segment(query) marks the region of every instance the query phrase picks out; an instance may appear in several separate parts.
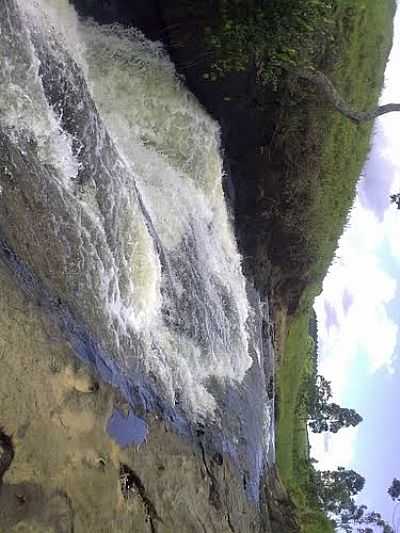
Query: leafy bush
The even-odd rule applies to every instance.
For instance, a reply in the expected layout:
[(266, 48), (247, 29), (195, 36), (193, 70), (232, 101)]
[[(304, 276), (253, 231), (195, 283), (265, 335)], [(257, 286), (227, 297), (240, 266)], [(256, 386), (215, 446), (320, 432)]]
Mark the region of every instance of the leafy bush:
[(255, 66), (259, 83), (273, 85), (276, 89), (283, 70), (290, 66), (312, 62), (334, 39), (332, 32), (333, 26), (333, 0), (310, 0), (306, 2), (295, 0), (263, 0), (256, 2), (245, 0), (221, 0), (220, 5), (220, 12), (215, 25), (207, 28), (207, 41), (215, 56), (213, 76), (222, 76), (229, 72), (245, 71)]

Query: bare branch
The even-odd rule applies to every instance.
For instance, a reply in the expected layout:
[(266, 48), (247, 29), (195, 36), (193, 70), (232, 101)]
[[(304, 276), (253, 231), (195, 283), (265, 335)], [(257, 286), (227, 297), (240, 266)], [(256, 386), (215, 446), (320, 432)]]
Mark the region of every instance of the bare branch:
[(321, 72), (310, 68), (304, 68), (302, 69), (297, 69), (295, 73), (297, 77), (309, 81), (318, 88), (335, 108), (340, 113), (352, 121), (357, 124), (370, 121), (384, 114), (400, 111), (400, 103), (391, 103), (380, 106), (372, 110), (366, 111), (356, 111), (352, 109), (338, 92), (335, 86), (327, 76)]

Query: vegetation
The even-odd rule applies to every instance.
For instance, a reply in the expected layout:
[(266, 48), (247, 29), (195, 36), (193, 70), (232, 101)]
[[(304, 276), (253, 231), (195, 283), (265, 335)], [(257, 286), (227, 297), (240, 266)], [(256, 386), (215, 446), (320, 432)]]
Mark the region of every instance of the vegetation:
[(341, 428), (345, 427), (356, 426), (362, 421), (362, 417), (353, 409), (345, 408), (341, 407), (337, 404), (329, 401), (332, 396), (330, 383), (322, 375), (317, 375), (314, 379), (314, 381), (310, 380), (305, 381), (306, 388), (304, 393), (308, 416), (308, 421), (310, 429), (315, 433), (320, 433), (328, 431), (336, 434)]
[[(267, 105), (261, 96), (264, 90), (276, 94), (272, 136), (260, 150), (266, 172), (256, 182), (259, 193), (257, 216), (271, 234), (269, 256), (273, 266), (275, 297), (290, 313), (288, 334), (278, 371), (277, 463), (282, 476), (296, 504), (304, 531), (308, 533), (331, 532), (336, 526), (346, 532), (350, 526), (368, 533), (371, 523), (390, 531), (379, 514), (354, 504), (353, 497), (363, 483), (356, 473), (341, 470), (317, 474), (309, 454), (307, 419), (314, 431), (337, 431), (342, 427), (359, 423), (361, 419), (354, 411), (344, 409), (330, 401), (330, 385), (317, 375), (315, 333), (310, 336), (309, 325), (312, 302), (333, 259), (338, 242), (354, 200), (356, 184), (368, 153), (372, 124), (355, 125), (336, 112), (312, 84), (295, 74), (299, 68), (314, 68), (327, 75), (352, 107), (359, 109), (370, 109), (376, 106), (383, 81), (384, 70), (391, 44), (393, 19), (395, 4), (393, 0), (308, 0), (219, 0), (219, 14), (205, 32), (214, 58), (209, 78), (217, 79), (233, 72), (253, 72), (259, 86), (257, 101), (260, 108)], [(327, 510), (339, 515), (336, 524), (327, 518)], [(357, 484), (353, 488), (346, 482), (351, 479)], [(277, 176), (271, 186), (271, 175)]]
[(397, 209), (400, 209), (400, 193), (396, 193), (398, 194), (394, 194), (390, 195), (390, 199), (392, 203), (396, 205)]
[(399, 501), (400, 499), (400, 481), (396, 478), (394, 478), (391, 485), (388, 490), (388, 493), (393, 500), (395, 501)]
[(348, 509), (352, 502), (352, 498), (362, 490), (365, 484), (365, 479), (359, 474), (353, 470), (347, 470), (343, 467), (339, 467), (333, 471), (318, 471), (315, 476), (317, 480), (316, 484), (318, 493), (324, 509), (338, 516), (344, 509)]
[[(312, 316), (304, 307), (291, 322), (285, 351), (278, 374), (278, 384), (277, 463), (283, 479), (296, 506), (304, 533), (331, 533), (335, 530), (345, 533), (373, 533), (377, 531), (384, 533), (393, 533), (393, 529), (382, 517), (379, 513), (367, 509), (366, 505), (357, 505), (354, 498), (363, 488), (366, 479), (353, 470), (340, 467), (333, 471), (322, 471), (315, 469), (314, 461), (310, 456), (310, 450), (308, 442), (307, 423), (312, 429), (314, 420), (319, 420), (324, 427), (318, 426), (318, 430), (336, 432), (347, 424), (342, 421), (337, 426), (337, 418), (325, 428), (327, 406), (335, 405), (334, 411), (344, 413), (349, 422), (359, 423), (362, 419), (353, 410), (343, 408), (330, 403), (331, 395), (330, 383), (319, 375), (314, 350), (314, 339), (309, 335), (310, 330), (316, 335), (316, 327)], [(394, 501), (400, 500), (400, 481), (395, 478), (388, 492)], [(308, 320), (314, 325), (310, 329)]]
[(311, 64), (321, 52), (321, 47), (325, 49), (332, 40), (334, 2), (330, 0), (312, 0), (308, 2), (300, 2), (296, 0), (261, 0), (257, 2), (245, 0), (222, 0), (219, 4), (219, 16), (215, 25), (208, 28), (208, 42), (216, 57), (211, 69), (214, 77), (223, 76), (230, 72), (245, 71), (255, 67), (259, 83), (277, 88), (284, 71), (300, 64)]
[[(238, 0), (234, 1), (222, 0), (218, 3), (220, 11), (213, 24), (207, 26), (206, 37), (214, 56), (211, 77), (223, 76), (233, 71), (254, 70), (259, 83), (258, 104), (262, 107), (270, 104), (262, 99), (263, 91), (276, 91), (272, 137), (265, 147), (260, 146), (260, 152), (266, 160), (264, 176), (260, 177), (257, 186), (261, 192), (257, 208), (259, 220), (272, 234), (269, 254), (274, 270), (278, 294), (293, 314), (304, 292), (318, 293), (323, 278), (331, 262), (354, 199), (356, 184), (368, 152), (372, 124), (355, 125), (337, 113), (312, 84), (293, 75), (299, 65), (311, 65), (326, 74), (351, 105), (358, 109), (368, 109), (376, 105), (383, 81), (384, 68), (391, 43), (394, 0), (377, 1), (371, 0), (316, 0), (308, 2), (297, 0)], [(271, 186), (271, 176), (275, 174), (277, 166), (279, 176)]]
[[(273, 250), (273, 261), (278, 267), (279, 275), (286, 279), (286, 294), (282, 295), (289, 303), (291, 310), (296, 308), (304, 290), (318, 292), (322, 280), (331, 262), (355, 195), (355, 187), (369, 149), (369, 142), (372, 124), (355, 126), (336, 112), (308, 85), (300, 81), (288, 82), (285, 86), (286, 94), (280, 118), (277, 124), (274, 150), (279, 150), (285, 167), (285, 177), (279, 190), (272, 222), (275, 229), (279, 232), (281, 241), (288, 244), (283, 250)], [(393, 12), (391, 0), (377, 3), (372, 0), (345, 0), (335, 8), (335, 47), (320, 60), (320, 67), (324, 69), (349, 102), (360, 108), (368, 108), (376, 103), (382, 85), (384, 68), (391, 41), (390, 25)]]
[(345, 533), (352, 533), (355, 531), (358, 533), (374, 533), (377, 531), (376, 527), (378, 527), (381, 533), (394, 533), (393, 529), (382, 517), (380, 513), (368, 510), (367, 506), (363, 505), (357, 506), (353, 500), (348, 509), (343, 510), (336, 520), (336, 530)]
[[(268, 2), (268, 9), (260, 2), (221, 2), (223, 14), (221, 27), (210, 32), (210, 41), (216, 52), (213, 76), (220, 76), (233, 70), (245, 70), (254, 65), (260, 85), (269, 85), (279, 96), (279, 106), (272, 143), (267, 149), (267, 157), (279, 164), (279, 182), (272, 188), (268, 186), (269, 175), (257, 186), (265, 192), (259, 215), (268, 224), (274, 236), (270, 253), (279, 288), (278, 293), (292, 315), (285, 347), (278, 373), (277, 461), (282, 476), (297, 506), (303, 529), (308, 533), (333, 532), (335, 525), (325, 514), (334, 505), (333, 488), (327, 489), (328, 480), (339, 474), (325, 473), (325, 479), (318, 478), (309, 455), (306, 420), (310, 413), (310, 400), (305, 393), (317, 377), (314, 354), (315, 343), (308, 333), (311, 303), (320, 289), (322, 281), (332, 260), (355, 196), (355, 186), (368, 153), (372, 124), (356, 126), (337, 114), (313, 87), (305, 81), (289, 74), (298, 65), (313, 65), (327, 74), (349, 102), (359, 109), (367, 109), (376, 105), (382, 84), (384, 69), (391, 42), (391, 28), (394, 9), (393, 1), (356, 0), (303, 2), (297, 0)], [(333, 411), (339, 412), (340, 407), (329, 403), (329, 391), (325, 389), (326, 396), (317, 400), (325, 404), (325, 413), (322, 417), (321, 405), (314, 404), (314, 431), (337, 430), (345, 424), (338, 416), (332, 424)], [(348, 516), (343, 515), (343, 522), (351, 516), (355, 526), (357, 518), (360, 528), (380, 517), (376, 514), (347, 509)], [(358, 414), (348, 411), (354, 424), (360, 421)], [(349, 507), (353, 494), (345, 491), (342, 484), (342, 496), (347, 493)], [(336, 512), (342, 507), (336, 501)]]
[(331, 523), (326, 517), (316, 496), (314, 478), (314, 468), (310, 460), (308, 438), (306, 423), (307, 416), (306, 403), (304, 399), (310, 378), (315, 372), (315, 361), (313, 357), (313, 348), (314, 342), (308, 334), (309, 313), (304, 309), (292, 320), (286, 343), (286, 349), (281, 361), (277, 380), (278, 397), (277, 448), (277, 463), (282, 477), (298, 509), (300, 521), (303, 525), (304, 531), (308, 533), (328, 533), (333, 531)]

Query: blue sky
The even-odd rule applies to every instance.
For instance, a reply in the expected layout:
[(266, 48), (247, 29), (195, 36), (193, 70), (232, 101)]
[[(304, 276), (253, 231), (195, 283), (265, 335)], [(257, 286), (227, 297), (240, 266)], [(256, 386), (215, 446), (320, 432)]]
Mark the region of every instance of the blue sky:
[[(367, 478), (367, 484), (359, 500), (385, 515), (387, 520), (392, 521), (393, 503), (386, 493), (392, 479), (400, 475), (400, 211), (390, 204), (389, 194), (400, 191), (400, 112), (379, 118), (375, 124), (372, 148), (359, 183), (357, 198), (346, 229), (340, 241), (336, 257), (324, 282), (323, 291), (315, 305), (319, 321), (320, 372), (332, 382), (334, 399), (344, 406), (354, 407), (365, 419), (357, 428), (341, 430), (337, 435), (325, 435), (312, 438), (312, 453), (320, 462), (321, 469), (342, 466), (354, 468)], [(387, 70), (381, 102), (400, 102), (400, 14), (399, 9), (395, 21), (395, 39)]]

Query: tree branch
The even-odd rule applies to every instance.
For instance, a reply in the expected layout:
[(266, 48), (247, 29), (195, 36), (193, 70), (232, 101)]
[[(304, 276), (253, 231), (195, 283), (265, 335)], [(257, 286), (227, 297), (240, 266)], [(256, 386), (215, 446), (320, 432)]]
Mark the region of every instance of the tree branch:
[(391, 103), (383, 105), (371, 110), (363, 112), (353, 110), (338, 92), (335, 86), (327, 76), (321, 72), (310, 68), (305, 68), (301, 69), (297, 69), (295, 73), (296, 77), (309, 81), (320, 90), (326, 98), (335, 108), (340, 113), (352, 121), (357, 124), (370, 121), (382, 115), (393, 112), (400, 111), (400, 103)]

